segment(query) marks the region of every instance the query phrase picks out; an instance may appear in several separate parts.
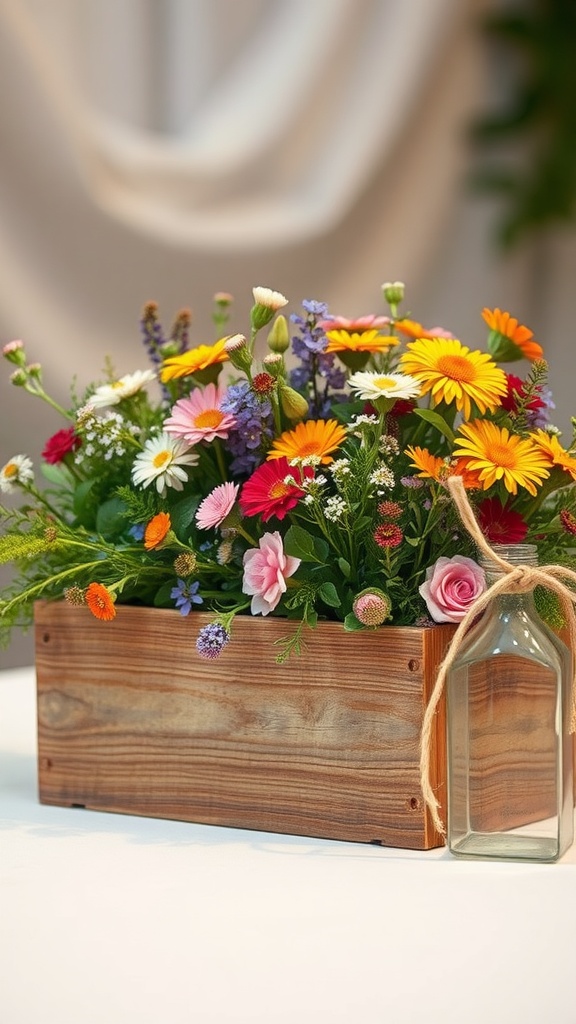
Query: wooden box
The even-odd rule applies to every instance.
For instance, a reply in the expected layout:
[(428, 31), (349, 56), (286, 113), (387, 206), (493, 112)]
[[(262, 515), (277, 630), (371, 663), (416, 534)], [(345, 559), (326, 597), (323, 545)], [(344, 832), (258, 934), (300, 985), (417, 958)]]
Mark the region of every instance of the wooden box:
[[(372, 842), (403, 848), (426, 849), (442, 844), (423, 803), (419, 781), (419, 743), (422, 720), (438, 665), (454, 628), (441, 626), (429, 629), (385, 627), (381, 630), (347, 634), (338, 623), (323, 623), (307, 634), (306, 653), (278, 666), (274, 641), (294, 629), (294, 624), (278, 619), (236, 617), (231, 641), (217, 660), (200, 659), (195, 650), (196, 633), (214, 616), (196, 612), (185, 618), (173, 611), (121, 606), (113, 622), (98, 622), (86, 609), (39, 601), (36, 607), (36, 657), (38, 696), (39, 790), (42, 803), (70, 806), (317, 837)], [(444, 708), (437, 715), (431, 777), (445, 809)]]

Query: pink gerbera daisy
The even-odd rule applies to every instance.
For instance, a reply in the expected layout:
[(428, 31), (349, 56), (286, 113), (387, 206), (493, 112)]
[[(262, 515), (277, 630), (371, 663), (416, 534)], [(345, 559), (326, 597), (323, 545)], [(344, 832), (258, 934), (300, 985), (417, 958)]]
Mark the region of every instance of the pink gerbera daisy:
[(281, 521), (306, 493), (301, 486), (302, 480), (314, 478), (314, 471), (312, 467), (305, 467), (301, 470), (290, 465), (286, 456), (278, 459), (261, 464), (244, 484), (240, 497), (240, 508), (245, 516), (260, 515), (264, 523), (274, 515)]
[(164, 430), (173, 436), (180, 437), (192, 445), (204, 440), (210, 442), (217, 438), (225, 440), (235, 424), (235, 418), (230, 414), (222, 411), (221, 405), (226, 393), (226, 389), (222, 389), (210, 382), (203, 388), (195, 388), (188, 397), (177, 400), (172, 410), (172, 414), (164, 423)]
[(196, 512), (196, 524), (201, 529), (207, 529), (220, 526), (233, 509), (240, 485), (227, 482), (215, 487), (202, 501)]

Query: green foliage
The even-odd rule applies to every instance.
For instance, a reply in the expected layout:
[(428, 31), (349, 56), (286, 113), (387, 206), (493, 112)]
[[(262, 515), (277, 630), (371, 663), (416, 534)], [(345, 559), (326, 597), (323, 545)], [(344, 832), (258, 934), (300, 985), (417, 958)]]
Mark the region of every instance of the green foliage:
[(576, 6), (572, 0), (525, 0), (509, 11), (493, 14), (484, 22), (485, 32), (494, 45), (493, 60), (500, 65), (499, 78), (510, 82), (506, 108), (478, 119), (472, 131), (479, 152), (484, 154), (472, 180), (476, 187), (502, 196), (503, 212), (499, 233), (500, 242), (508, 248), (527, 235), (554, 224), (573, 223), (576, 213)]

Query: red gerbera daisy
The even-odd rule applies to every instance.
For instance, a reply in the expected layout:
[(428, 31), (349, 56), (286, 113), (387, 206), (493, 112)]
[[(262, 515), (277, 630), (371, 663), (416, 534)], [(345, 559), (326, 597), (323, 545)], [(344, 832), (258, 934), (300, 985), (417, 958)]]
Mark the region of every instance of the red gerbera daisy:
[(42, 452), (42, 458), (49, 464), (55, 465), (61, 462), (67, 454), (76, 450), (81, 445), (81, 439), (75, 432), (75, 428), (71, 426), (58, 431), (48, 439)]
[(242, 513), (246, 516), (260, 515), (264, 523), (274, 515), (281, 521), (306, 493), (300, 486), (304, 479), (313, 479), (314, 469), (308, 466), (302, 469), (290, 465), (286, 456), (277, 459), (265, 462), (257, 468), (250, 478), (244, 483), (240, 496), (239, 502)]
[(478, 508), (478, 521), (483, 534), (490, 543), (497, 544), (511, 544), (523, 542), (527, 534), (528, 526), (521, 514), (503, 505), (499, 499), (495, 497), (483, 500)]
[[(506, 381), (508, 390), (507, 395), (501, 398), (501, 406), (508, 412), (516, 413), (518, 406), (518, 400), (524, 397), (524, 389), (525, 383), (518, 377), (512, 374), (506, 373)], [(527, 408), (531, 410), (536, 410), (545, 406), (545, 402), (535, 395), (528, 404)]]

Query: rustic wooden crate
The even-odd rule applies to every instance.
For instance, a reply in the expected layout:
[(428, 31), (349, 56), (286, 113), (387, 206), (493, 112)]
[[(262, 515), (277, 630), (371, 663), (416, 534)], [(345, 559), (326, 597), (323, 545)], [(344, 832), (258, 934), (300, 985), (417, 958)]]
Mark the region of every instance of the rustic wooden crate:
[[(239, 617), (234, 621), (232, 641), (215, 661), (202, 660), (194, 650), (198, 629), (214, 617), (200, 612), (184, 618), (174, 611), (121, 606), (113, 623), (97, 622), (86, 609), (39, 601), (36, 608), (36, 657), (38, 698), (39, 792), (44, 803), (344, 840), (364, 841), (405, 848), (426, 849), (442, 844), (423, 803), (419, 781), (419, 742), (422, 720), (438, 665), (454, 629), (442, 626), (429, 629), (387, 627), (374, 632), (346, 633), (338, 623), (323, 623), (308, 634), (306, 654), (277, 666), (273, 642), (295, 627), (279, 619)], [(446, 804), (443, 706), (436, 720), (431, 773), (443, 809)]]

